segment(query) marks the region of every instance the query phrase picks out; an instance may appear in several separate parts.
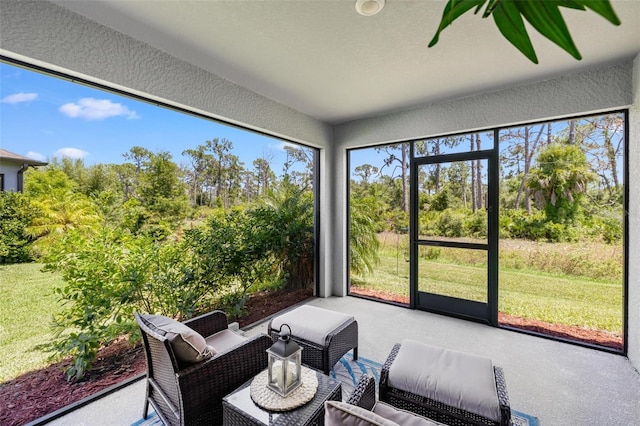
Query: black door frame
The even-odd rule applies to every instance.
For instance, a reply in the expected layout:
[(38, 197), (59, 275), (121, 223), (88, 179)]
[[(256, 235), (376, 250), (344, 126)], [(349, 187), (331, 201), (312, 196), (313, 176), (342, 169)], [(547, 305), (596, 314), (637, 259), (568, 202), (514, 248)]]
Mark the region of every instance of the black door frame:
[[(410, 293), (410, 304), (411, 308), (435, 312), (457, 317), (474, 320), (498, 326), (498, 258), (499, 224), (498, 214), (499, 198), (499, 156), (497, 150), (498, 145), (497, 136), (498, 132), (494, 132), (494, 149), (422, 157), (416, 158), (414, 154), (414, 142), (410, 146)], [(448, 242), (420, 239), (418, 231), (418, 167), (422, 165), (476, 160), (478, 159), (487, 160), (488, 167), (487, 174), (487, 244), (452, 242)], [(420, 245), (486, 250), (488, 255), (487, 272), (487, 303), (458, 299), (430, 293), (418, 292), (418, 249)]]

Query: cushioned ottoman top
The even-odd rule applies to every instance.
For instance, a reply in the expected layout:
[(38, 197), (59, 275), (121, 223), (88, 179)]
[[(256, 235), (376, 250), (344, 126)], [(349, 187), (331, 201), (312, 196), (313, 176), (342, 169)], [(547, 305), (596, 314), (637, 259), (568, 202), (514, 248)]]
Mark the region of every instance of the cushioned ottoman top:
[(296, 337), (300, 338), (319, 345), (324, 345), (327, 336), (334, 330), (346, 322), (353, 318), (353, 316), (321, 308), (305, 305), (299, 307), (274, 318), (271, 323), (271, 329), (278, 330), (282, 324), (288, 324), (291, 329), (291, 334)]
[(488, 359), (469, 354), (432, 346), (409, 340), (404, 340), (398, 353), (389, 370), (389, 386), (418, 395), (483, 416), (494, 421), (500, 421), (500, 411), (492, 362)]

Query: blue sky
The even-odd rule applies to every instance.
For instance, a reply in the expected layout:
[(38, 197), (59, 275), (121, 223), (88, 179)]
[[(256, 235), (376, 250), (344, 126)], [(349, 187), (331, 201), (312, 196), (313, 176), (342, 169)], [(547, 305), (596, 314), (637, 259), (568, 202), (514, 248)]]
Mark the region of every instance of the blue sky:
[(272, 168), (277, 175), (281, 175), (286, 155), (283, 149), (284, 141), (167, 109), (0, 62), (0, 148), (38, 160), (45, 161), (58, 157), (82, 158), (86, 165), (101, 163), (124, 163), (123, 154), (134, 146), (142, 146), (154, 152), (169, 151), (176, 163), (187, 165), (189, 160), (181, 155), (183, 150), (193, 148), (215, 138), (225, 138), (233, 142), (234, 152), (245, 165), (245, 169), (253, 169), (252, 162), (259, 157), (271, 158)]

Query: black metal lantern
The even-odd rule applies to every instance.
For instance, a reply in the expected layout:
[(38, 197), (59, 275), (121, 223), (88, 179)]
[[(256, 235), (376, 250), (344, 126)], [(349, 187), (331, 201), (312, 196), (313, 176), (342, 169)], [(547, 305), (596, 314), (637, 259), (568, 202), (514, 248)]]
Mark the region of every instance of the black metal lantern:
[[(267, 387), (285, 397), (302, 384), (301, 379), (301, 356), (302, 348), (294, 341), (290, 338), (291, 332), (290, 326), (286, 324), (282, 324), (278, 331), (279, 337), (277, 341), (267, 350), (268, 356), (268, 378)], [(288, 330), (282, 330), (286, 326)]]

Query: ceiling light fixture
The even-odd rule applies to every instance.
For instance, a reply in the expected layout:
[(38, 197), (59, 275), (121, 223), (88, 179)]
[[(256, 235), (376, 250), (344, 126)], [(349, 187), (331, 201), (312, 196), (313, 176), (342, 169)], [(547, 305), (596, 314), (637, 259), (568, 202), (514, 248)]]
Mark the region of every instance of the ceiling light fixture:
[(355, 8), (358, 13), (364, 16), (372, 16), (380, 12), (384, 8), (385, 4), (385, 0), (356, 0)]

